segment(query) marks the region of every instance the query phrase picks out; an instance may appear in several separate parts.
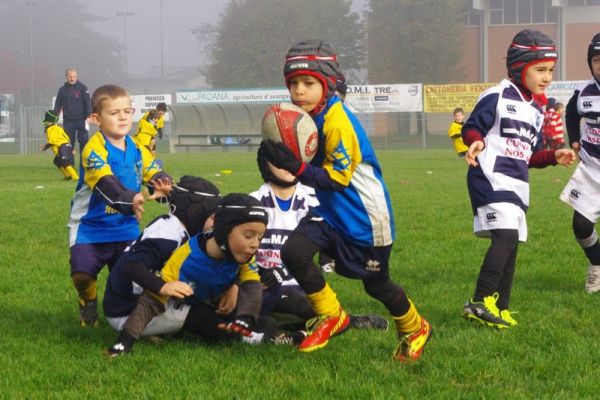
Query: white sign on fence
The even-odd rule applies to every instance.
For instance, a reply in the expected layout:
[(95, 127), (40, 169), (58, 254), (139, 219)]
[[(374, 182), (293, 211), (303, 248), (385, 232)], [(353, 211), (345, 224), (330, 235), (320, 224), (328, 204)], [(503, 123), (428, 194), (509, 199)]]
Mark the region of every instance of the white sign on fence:
[(345, 102), (348, 108), (352, 111), (358, 113), (399, 112), (419, 112), (423, 110), (422, 95), (422, 84), (385, 84), (383, 85), (349, 85)]
[[(132, 105), (135, 109), (135, 112), (133, 116), (133, 121), (139, 121), (143, 114), (153, 109), (155, 109), (157, 104), (162, 102), (169, 106), (172, 104), (172, 98), (171, 94), (149, 94), (147, 95), (131, 95)], [(164, 121), (169, 121), (169, 113), (167, 112), (164, 117)]]
[(230, 103), (267, 103), (290, 102), (289, 91), (285, 88), (277, 89), (255, 89), (233, 90), (212, 90), (184, 91), (176, 92), (176, 102), (179, 104), (188, 104), (192, 103), (201, 104)]
[[(347, 96), (345, 101), (347, 105), (353, 112), (362, 113), (387, 112), (407, 112), (422, 111), (422, 84), (394, 84), (392, 85), (349, 85)], [(176, 103), (181, 104), (251, 103), (267, 103), (290, 102), (289, 92), (284, 88), (279, 89), (257, 89), (235, 90), (216, 90), (182, 91), (176, 92)]]

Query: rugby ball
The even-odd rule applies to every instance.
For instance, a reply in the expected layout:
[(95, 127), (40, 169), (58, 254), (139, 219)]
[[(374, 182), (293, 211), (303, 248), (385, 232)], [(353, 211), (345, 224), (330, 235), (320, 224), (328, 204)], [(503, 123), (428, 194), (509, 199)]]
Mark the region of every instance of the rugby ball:
[(310, 162), (316, 154), (318, 147), (318, 130), (311, 116), (301, 108), (291, 103), (279, 103), (269, 107), (263, 117), (261, 128), (262, 138), (284, 143), (287, 147), (291, 149), (296, 158), (306, 162)]

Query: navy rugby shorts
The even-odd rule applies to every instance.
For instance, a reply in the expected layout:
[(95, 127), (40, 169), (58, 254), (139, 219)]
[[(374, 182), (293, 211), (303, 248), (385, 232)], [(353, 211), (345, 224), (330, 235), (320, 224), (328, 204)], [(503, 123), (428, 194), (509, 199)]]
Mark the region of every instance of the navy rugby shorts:
[(348, 239), (343, 237), (330, 225), (320, 217), (314, 214), (310, 214), (303, 218), (293, 233), (303, 235), (313, 242), (323, 251), (335, 260), (335, 272), (347, 278), (365, 280), (379, 280), (389, 278), (389, 261), (392, 245), (380, 247), (365, 247), (354, 243)]

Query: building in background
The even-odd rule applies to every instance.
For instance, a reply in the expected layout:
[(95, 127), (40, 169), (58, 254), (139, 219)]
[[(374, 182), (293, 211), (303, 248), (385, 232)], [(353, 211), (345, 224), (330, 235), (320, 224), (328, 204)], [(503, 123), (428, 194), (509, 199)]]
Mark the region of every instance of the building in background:
[(518, 31), (528, 28), (542, 31), (554, 39), (559, 51), (559, 59), (554, 80), (588, 80), (590, 73), (585, 62), (587, 47), (592, 37), (600, 31), (600, 0), (467, 0), (467, 12), (463, 38), (463, 57), (460, 70), (464, 71), (464, 82), (498, 82), (506, 76), (505, 58), (507, 45)]

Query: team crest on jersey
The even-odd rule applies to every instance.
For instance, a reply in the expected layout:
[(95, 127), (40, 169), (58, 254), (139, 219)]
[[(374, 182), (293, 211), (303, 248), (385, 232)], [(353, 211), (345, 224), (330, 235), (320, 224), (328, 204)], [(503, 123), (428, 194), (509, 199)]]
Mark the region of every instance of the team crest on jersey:
[(569, 197), (575, 200), (578, 200), (580, 196), (580, 192), (578, 190), (574, 189), (572, 189), (569, 195)]
[(101, 169), (106, 163), (106, 161), (99, 156), (93, 149), (87, 159), (87, 167), (93, 169)]
[(342, 171), (348, 169), (351, 163), (351, 159), (347, 152), (347, 150), (344, 146), (341, 139), (331, 155), (333, 159), (333, 169), (338, 171)]

